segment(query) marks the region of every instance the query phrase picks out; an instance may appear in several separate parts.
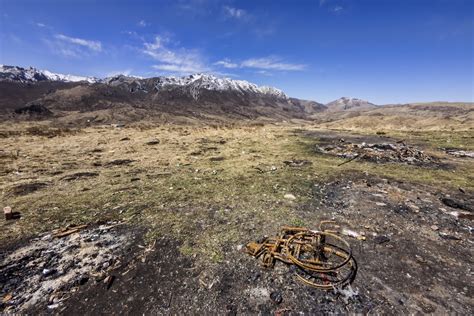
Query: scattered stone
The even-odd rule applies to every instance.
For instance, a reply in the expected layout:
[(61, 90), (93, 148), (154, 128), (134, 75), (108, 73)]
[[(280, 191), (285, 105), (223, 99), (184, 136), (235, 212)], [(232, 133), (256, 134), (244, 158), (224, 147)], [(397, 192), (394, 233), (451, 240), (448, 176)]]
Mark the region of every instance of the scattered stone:
[(440, 228), (436, 225), (431, 225), (430, 228), (434, 231), (440, 230), (438, 229)]
[(112, 285), (115, 279), (115, 276), (111, 275), (107, 276), (104, 280), (105, 285), (106, 283), (106, 288), (108, 291)]
[(376, 205), (379, 206), (385, 206), (388, 204), (381, 202), (376, 202)]
[(128, 141), (131, 139), (129, 137), (125, 137), (121, 139), (119, 140), (121, 141)]
[(271, 300), (278, 305), (279, 304), (281, 303), (283, 299), (281, 293), (277, 291), (273, 292), (270, 295)]
[(296, 197), (292, 194), (285, 194), (284, 197), (285, 199), (292, 200), (296, 200)]

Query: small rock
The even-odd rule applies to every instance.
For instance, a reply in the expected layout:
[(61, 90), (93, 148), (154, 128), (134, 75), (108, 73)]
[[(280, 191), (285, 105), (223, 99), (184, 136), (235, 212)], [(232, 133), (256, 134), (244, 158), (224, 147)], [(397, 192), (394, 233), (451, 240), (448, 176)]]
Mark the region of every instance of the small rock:
[(285, 193), (284, 198), (290, 200), (294, 200), (297, 198), (292, 194), (286, 194)]
[(376, 202), (376, 205), (379, 206), (385, 206), (388, 204), (380, 202)]
[(430, 226), (433, 231), (435, 231), (439, 230), (439, 227), (436, 225), (432, 225)]
[(46, 268), (42, 270), (43, 277), (44, 276), (46, 277), (51, 275), (55, 273), (57, 271), (54, 269), (48, 269)]
[(273, 291), (270, 295), (271, 300), (277, 304), (280, 304), (281, 303), (283, 299), (281, 293), (276, 291), (274, 293)]

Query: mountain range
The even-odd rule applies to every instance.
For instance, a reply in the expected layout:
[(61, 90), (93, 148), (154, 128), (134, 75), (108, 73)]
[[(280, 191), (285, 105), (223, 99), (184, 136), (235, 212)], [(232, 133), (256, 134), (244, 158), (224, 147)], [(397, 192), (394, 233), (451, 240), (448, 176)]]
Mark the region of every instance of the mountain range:
[(149, 118), (166, 116), (204, 118), (226, 117), (232, 119), (304, 119), (321, 112), (368, 110), (377, 106), (367, 101), (345, 97), (326, 104), (289, 97), (282, 91), (273, 87), (261, 86), (242, 80), (223, 78), (208, 74), (196, 74), (180, 77), (158, 77), (148, 78), (120, 75), (102, 79), (98, 78), (59, 74), (31, 67), (27, 68), (0, 65), (0, 112), (3, 117), (13, 118), (17, 117), (26, 118), (70, 118), (66, 121), (76, 120), (89, 122), (106, 123), (110, 121), (131, 121)]

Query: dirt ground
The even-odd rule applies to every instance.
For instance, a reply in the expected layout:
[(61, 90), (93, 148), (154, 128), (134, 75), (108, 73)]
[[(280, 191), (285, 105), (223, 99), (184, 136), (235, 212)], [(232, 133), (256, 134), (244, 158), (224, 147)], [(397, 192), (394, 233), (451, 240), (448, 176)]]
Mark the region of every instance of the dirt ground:
[[(447, 147), (470, 151), (474, 149), (473, 132), (398, 132), (379, 134), (372, 130), (357, 134), (345, 131), (319, 130), (316, 125), (268, 124), (241, 127), (159, 126), (99, 127), (76, 130), (60, 130), (27, 126), (1, 126), (0, 183), (2, 207), (9, 205), (18, 215), (17, 219), (1, 221), (0, 241), (1, 311), (9, 313), (103, 314), (107, 313), (144, 314), (271, 314), (282, 315), (328, 313), (449, 313), (470, 314), (474, 312), (473, 262), (474, 162), (471, 158), (448, 155), (443, 149)], [(316, 228), (319, 220), (334, 219), (341, 228), (353, 230), (366, 238), (344, 237), (352, 247), (358, 266), (357, 276), (350, 286), (327, 291), (310, 288), (296, 280), (291, 267), (279, 262), (273, 269), (262, 268), (260, 261), (244, 253), (246, 243), (277, 234), (282, 225), (292, 225)], [(354, 160), (318, 152), (317, 147), (338, 142), (341, 138), (354, 143), (395, 143), (401, 140), (436, 159), (436, 164), (416, 165), (394, 162)], [(55, 230), (85, 224), (89, 226), (64, 237), (54, 237)], [(27, 280), (34, 280), (37, 286), (25, 287)]]

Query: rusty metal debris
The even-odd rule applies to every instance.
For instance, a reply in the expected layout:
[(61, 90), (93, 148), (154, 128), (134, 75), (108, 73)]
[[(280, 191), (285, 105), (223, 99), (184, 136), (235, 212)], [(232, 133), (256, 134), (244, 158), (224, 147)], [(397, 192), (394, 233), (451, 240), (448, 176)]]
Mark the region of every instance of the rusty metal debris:
[(246, 249), (249, 254), (257, 258), (261, 258), (264, 267), (273, 267), (277, 260), (295, 266), (297, 279), (305, 284), (320, 289), (329, 290), (349, 284), (355, 279), (357, 268), (357, 264), (352, 255), (351, 247), (348, 242), (338, 235), (337, 231), (324, 229), (321, 227), (326, 224), (335, 224), (331, 221), (322, 221), (318, 230), (311, 230), (307, 228), (283, 226), (280, 235), (276, 237), (268, 237), (260, 243), (254, 242), (247, 244)]

